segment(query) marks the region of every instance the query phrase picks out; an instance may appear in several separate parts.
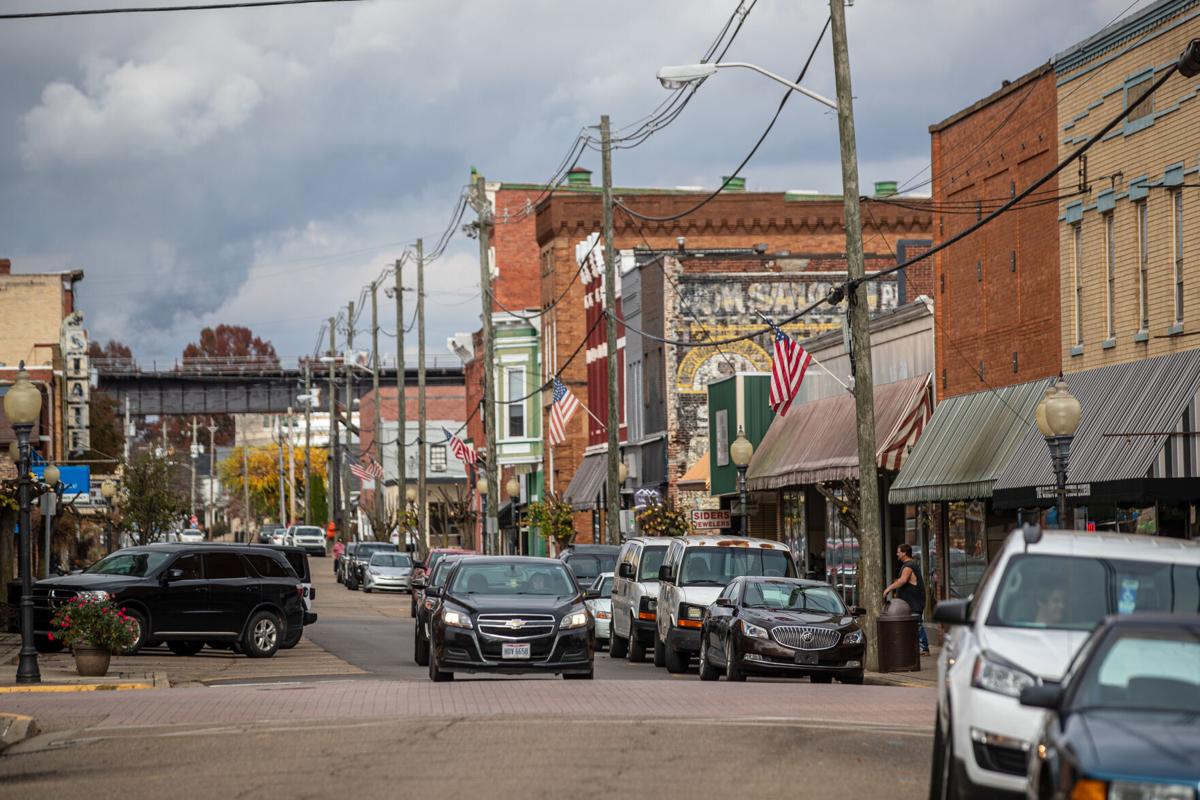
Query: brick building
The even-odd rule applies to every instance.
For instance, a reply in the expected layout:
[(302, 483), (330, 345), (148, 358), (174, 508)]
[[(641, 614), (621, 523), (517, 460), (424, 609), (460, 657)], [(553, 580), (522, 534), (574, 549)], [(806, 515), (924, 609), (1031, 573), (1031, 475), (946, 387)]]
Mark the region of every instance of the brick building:
[[(1052, 180), (1019, 207), (1001, 216), (977, 233), (934, 255), (937, 374), (934, 385), (940, 398), (1057, 375), (1060, 370), (1057, 197), (1060, 182)], [(1049, 61), (943, 121), (930, 126), (934, 240), (939, 243), (956, 235), (1052, 169), (1057, 160), (1055, 71)]]

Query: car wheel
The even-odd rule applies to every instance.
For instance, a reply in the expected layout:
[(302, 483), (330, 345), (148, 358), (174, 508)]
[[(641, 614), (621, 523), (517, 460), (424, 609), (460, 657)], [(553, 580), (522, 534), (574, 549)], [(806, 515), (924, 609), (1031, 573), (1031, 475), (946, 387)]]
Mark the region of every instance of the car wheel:
[(809, 677), (812, 684), (831, 684), (833, 680), (833, 675), (829, 674), (811, 674)]
[(646, 646), (636, 632), (631, 622), (630, 632), (631, 632), (628, 642), (628, 660), (632, 663), (643, 663), (646, 659)]
[(251, 617), (242, 642), (242, 648), (245, 654), (252, 658), (265, 658), (272, 657), (278, 649), (282, 638), (281, 626), (279, 620), (273, 613), (266, 611), (258, 611)]
[(372, 587), (369, 583), (365, 583), (362, 589), (364, 593), (371, 593), (372, 591)]
[(205, 643), (198, 641), (171, 641), (167, 643), (169, 651), (178, 656), (191, 656), (197, 654), (203, 647)]
[(665, 648), (662, 642), (658, 637), (655, 631), (654, 641), (653, 663), (655, 667), (661, 668), (665, 666)]
[(454, 673), (440, 670), (435, 657), (431, 651), (429, 659), (429, 673), (430, 679), (434, 682), (444, 682), (454, 680)]
[(61, 652), (64, 648), (64, 643), (59, 639), (51, 640), (46, 636), (36, 636), (34, 641), (36, 652), (46, 654)]
[(135, 654), (143, 647), (149, 646), (148, 625), (146, 617), (140, 611), (127, 609), (125, 611), (126, 616), (136, 623), (137, 630), (136, 635), (132, 644), (122, 653), (125, 655), (131, 655)]
[(931, 769), (930, 800), (956, 800), (960, 795), (956, 777), (952, 730), (952, 725), (947, 729), (942, 728), (940, 708), (935, 718), (934, 747)]
[(430, 658), (430, 644), (419, 632), (415, 635), (414, 650), (414, 659), (417, 664), (421, 666), (428, 666)]
[(410, 616), (416, 620), (417, 614), (417, 605), (416, 600), (414, 595), (411, 600), (410, 611)]
[(686, 672), (688, 667), (688, 656), (680, 651), (673, 649), (668, 645), (664, 647), (664, 661), (667, 671), (672, 674), (681, 674)]
[(699, 676), (702, 681), (717, 681), (719, 678), (719, 673), (713, 665), (709, 662), (708, 655), (708, 646), (707, 637), (703, 637), (699, 657)]
[(335, 579), (338, 584), (342, 584), (343, 580), (342, 576), (340, 572), (335, 570)]
[[(611, 636), (609, 648), (609, 654), (611, 658), (618, 659), (626, 657), (631, 640), (620, 636), (616, 632), (614, 623), (611, 632)], [(633, 628), (629, 631), (633, 636)]]
[(739, 664), (732, 642), (727, 641), (725, 648), (726, 670), (726, 680), (732, 682), (742, 682), (746, 680), (746, 675), (742, 670)]

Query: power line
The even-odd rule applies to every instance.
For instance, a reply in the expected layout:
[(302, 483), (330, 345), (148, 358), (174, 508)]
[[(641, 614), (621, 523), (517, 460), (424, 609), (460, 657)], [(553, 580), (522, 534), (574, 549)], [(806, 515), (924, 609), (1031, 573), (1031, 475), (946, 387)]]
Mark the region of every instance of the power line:
[(36, 12), (25, 12), (0, 14), (0, 20), (10, 20), (44, 18), (143, 13), (157, 13), (185, 11), (223, 10), (244, 9), (264, 7), (363, 2), (363, 0), (258, 0), (251, 2), (196, 4), (190, 5), (145, 7), (106, 8)]
[(543, 316), (558, 305), (566, 296), (575, 283), (599, 242), (601, 237), (597, 236), (590, 248), (579, 262), (578, 267), (562, 293), (549, 304), (535, 314), (526, 315), (512, 310), (503, 305), (496, 296), (494, 290), (490, 292), (493, 301), (506, 313), (527, 322), (531, 322)]

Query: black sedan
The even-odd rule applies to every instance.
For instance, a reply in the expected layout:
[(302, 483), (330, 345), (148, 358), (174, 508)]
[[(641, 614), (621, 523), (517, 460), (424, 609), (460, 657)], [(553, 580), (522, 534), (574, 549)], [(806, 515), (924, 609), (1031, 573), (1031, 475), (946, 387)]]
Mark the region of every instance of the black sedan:
[(718, 680), (722, 670), (729, 681), (743, 681), (748, 674), (791, 677), (808, 676), (813, 683), (830, 683), (835, 676), (843, 683), (862, 684), (865, 638), (856, 617), (864, 613), (862, 609), (847, 609), (837, 592), (826, 583), (803, 579), (748, 576), (733, 579), (707, 609), (702, 624), (699, 674), (702, 680)]
[(1200, 617), (1139, 614), (1111, 617), (1099, 626), (1079, 651), (1062, 682), (1029, 686), (1020, 693), (1021, 704), (1049, 709), (1042, 732), (1029, 760), (1028, 793), (1031, 798), (1074, 797), (1150, 798), (1168, 800), (1200, 797)]
[(521, 557), (478, 557), (459, 560), (450, 571), (443, 588), (427, 587), (425, 594), (441, 600), (431, 619), (429, 673), (433, 682), (453, 679), (455, 672), (540, 673), (562, 674), (564, 678), (593, 678), (593, 619), (583, 603), (583, 596), (566, 566), (556, 559)]

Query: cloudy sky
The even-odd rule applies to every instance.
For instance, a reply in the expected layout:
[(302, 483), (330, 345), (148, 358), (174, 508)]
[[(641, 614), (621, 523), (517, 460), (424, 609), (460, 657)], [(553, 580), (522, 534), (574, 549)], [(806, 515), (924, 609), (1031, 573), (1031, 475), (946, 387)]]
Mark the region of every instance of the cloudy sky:
[[(612, 0), (589, 4), (559, 0), (374, 0), (334, 5), (0, 22), (0, 252), (19, 272), (85, 269), (80, 298), (93, 339), (121, 338), (143, 359), (171, 360), (206, 324), (246, 324), (290, 358), (313, 350), (320, 322), (346, 303), (415, 237), (437, 238), (474, 164), (490, 179), (534, 182), (549, 177), (581, 128), (609, 112), (617, 129), (650, 112), (666, 96), (653, 75), (662, 64), (696, 62), (728, 18), (737, 0)], [(917, 177), (930, 158), (927, 128), (1147, 0), (1005, 0), (859, 0), (847, 11), (862, 184)], [(714, 185), (740, 161), (767, 122), (781, 96), (777, 84), (737, 70), (707, 82), (674, 124), (614, 159), (615, 182), (624, 186)], [(745, 173), (750, 189), (840, 191), (836, 119), (816, 103), (797, 97)], [(751, 61), (795, 77), (828, 13), (824, 0), (759, 0), (725, 59)], [(479, 312), (477, 250), (460, 235), (428, 279), (430, 351), (444, 352), (447, 335), (474, 326)], [(0, 0), (1, 11), (162, 4), (187, 0)], [(832, 56), (827, 37), (805, 82), (814, 91), (833, 96)], [(599, 171), (598, 154), (588, 151), (582, 163)], [(395, 330), (389, 309), (383, 327)]]

